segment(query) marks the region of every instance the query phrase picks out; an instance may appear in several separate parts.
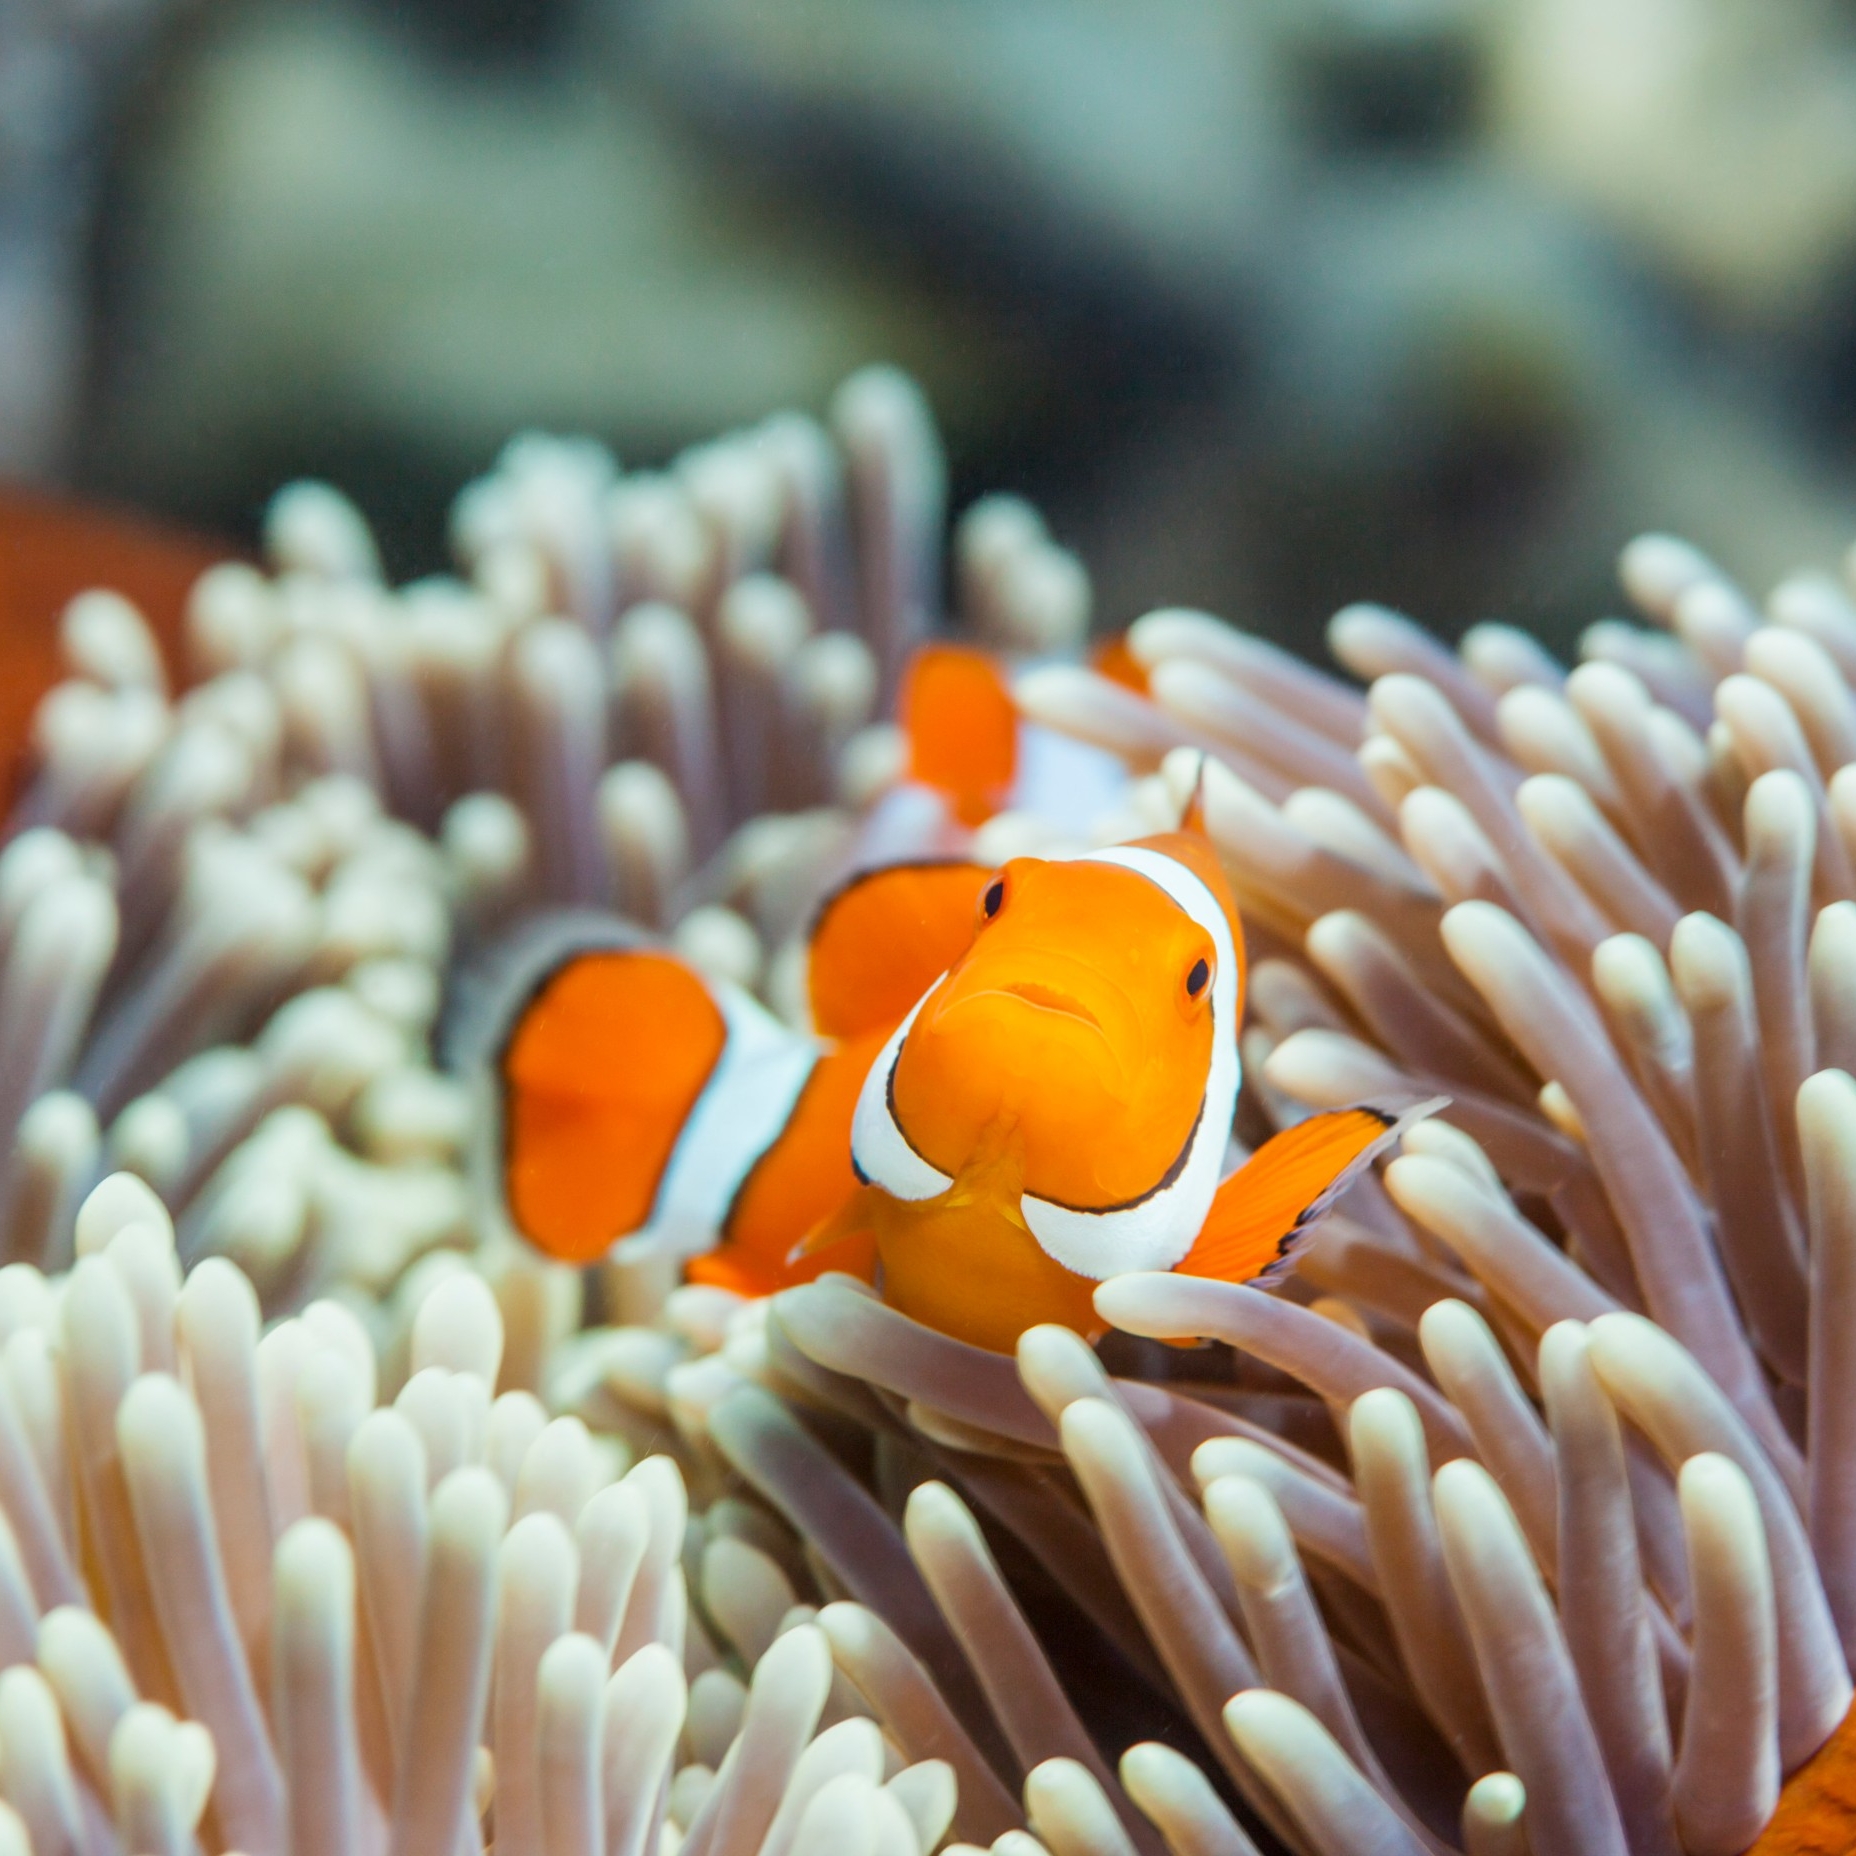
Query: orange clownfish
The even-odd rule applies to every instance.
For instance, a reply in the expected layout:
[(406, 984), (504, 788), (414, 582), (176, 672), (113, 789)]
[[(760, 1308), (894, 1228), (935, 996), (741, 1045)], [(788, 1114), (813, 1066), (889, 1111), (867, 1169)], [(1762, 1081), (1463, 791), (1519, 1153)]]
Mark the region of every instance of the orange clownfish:
[(749, 997), (648, 946), (607, 946), (570, 953), (542, 974), (515, 1015), (497, 1056), (505, 1202), (514, 1225), (550, 1256), (591, 1262), (624, 1238), (688, 1255), (692, 1278), (762, 1294), (835, 1267), (873, 1278), (900, 1311), (974, 1345), (1008, 1351), (1028, 1326), (1052, 1320), (1095, 1335), (1094, 1285), (1123, 1271), (1169, 1269), (1239, 1281), (1262, 1276), (1404, 1123), (1365, 1106), (1319, 1114), (1268, 1141), (1227, 1179), (1223, 1172), (1238, 1093), (1244, 945), (1235, 906), (1207, 840), (1185, 830), (1062, 860), (1016, 858), (998, 870), (963, 862), (887, 867), (853, 879), (823, 905), (811, 935), (807, 981), (815, 1036), (792, 1031)]

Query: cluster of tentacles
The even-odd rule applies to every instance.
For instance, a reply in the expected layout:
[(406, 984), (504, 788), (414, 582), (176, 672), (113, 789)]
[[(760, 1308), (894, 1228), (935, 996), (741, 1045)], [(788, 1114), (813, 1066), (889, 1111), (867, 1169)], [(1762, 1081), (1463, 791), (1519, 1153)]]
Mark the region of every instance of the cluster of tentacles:
[(1650, 538), (1623, 561), (1644, 626), (1597, 625), (1570, 675), (1516, 630), (1478, 626), (1456, 653), (1390, 612), (1343, 613), (1331, 644), (1365, 691), (1200, 614), (1156, 613), (1133, 626), (1112, 677), (1077, 664), (1088, 584), (1024, 504), (989, 498), (955, 528), (957, 623), (1010, 657), (1024, 714), (1120, 755), (1132, 780), (1100, 838), (1171, 827), (1193, 789), (1243, 909), (1253, 967), (1238, 1140), (1252, 1144), (1311, 1108), (1407, 1092), (1451, 1099), (1323, 1224), (1278, 1292), (1153, 1276), (1104, 1285), (1105, 1344), (1033, 1329), (1012, 1359), (946, 1341), (839, 1277), (749, 1303), (633, 1256), (576, 1276), (521, 1250), (473, 1166), (479, 1105), (446, 1051), (480, 954), (515, 922), (557, 906), (621, 911), (791, 1013), (793, 948), (815, 899), (855, 861), (1065, 847), (1066, 828), (1023, 810), (965, 829), (908, 793), (886, 705), (911, 643), (938, 623), (944, 489), (932, 428), (908, 384), (878, 372), (849, 383), (826, 426), (788, 417), (641, 474), (578, 442), (523, 440), (458, 503), (459, 576), (391, 591), (353, 509), (305, 485), (272, 511), (269, 572), (228, 564), (195, 590), (184, 694), (123, 601), (80, 600), (0, 869), (0, 1844), (23, 1853), (507, 1851), (513, 1856), (924, 1856), (949, 1838), (1027, 1856), (1461, 1851), (1705, 1856), (1847, 1848), (1849, 1659), (1856, 1645), (1856, 924), (1856, 609), (1828, 579), (1796, 579), (1758, 609), (1700, 555)]

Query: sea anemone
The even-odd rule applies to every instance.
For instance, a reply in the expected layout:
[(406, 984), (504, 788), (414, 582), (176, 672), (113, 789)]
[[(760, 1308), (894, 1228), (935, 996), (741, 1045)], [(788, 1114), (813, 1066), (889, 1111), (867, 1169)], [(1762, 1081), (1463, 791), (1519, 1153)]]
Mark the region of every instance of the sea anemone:
[(0, 867), (0, 1840), (15, 1851), (452, 1856), (490, 1842), (514, 1856), (924, 1856), (950, 1836), (1017, 1856), (1687, 1853), (1847, 1849), (1856, 1512), (1856, 607), (1815, 576), (1777, 588), (1764, 617), (1693, 549), (1647, 537), (1622, 562), (1646, 626), (1596, 625), (1570, 675), (1518, 630), (1476, 626), (1456, 651), (1380, 608), (1340, 614), (1330, 643), (1366, 692), (1200, 613), (1152, 613), (1100, 671), (1079, 664), (1088, 581), (1022, 502), (987, 498), (956, 527), (957, 621), (1023, 668), (1022, 713), (1117, 756), (1130, 778), (1099, 839), (1172, 826), (1194, 795), (1243, 909), (1252, 965), (1241, 1146), (1322, 1105), (1447, 1095), (1321, 1226), (1277, 1290), (1154, 1275), (1103, 1285), (1104, 1343), (1038, 1327), (1009, 1358), (925, 1330), (843, 1276), (748, 1301), (626, 1250), (582, 1276), (523, 1251), (483, 1163), (473, 1027), (495, 946), (543, 911), (619, 911), (793, 1013), (795, 948), (818, 895), (860, 861), (1081, 842), (1032, 804), (969, 831), (906, 777), (906, 746), (883, 714), (915, 642), (939, 625), (944, 480), (931, 424), (908, 382), (877, 369), (846, 383), (825, 426), (789, 416), (637, 475), (585, 443), (520, 439), (455, 512), (463, 577), (386, 590), (363, 522), (332, 490), (297, 485), (270, 512), (270, 572), (222, 565), (193, 594), (189, 692), (175, 700), (139, 615), (111, 594), (79, 600)]

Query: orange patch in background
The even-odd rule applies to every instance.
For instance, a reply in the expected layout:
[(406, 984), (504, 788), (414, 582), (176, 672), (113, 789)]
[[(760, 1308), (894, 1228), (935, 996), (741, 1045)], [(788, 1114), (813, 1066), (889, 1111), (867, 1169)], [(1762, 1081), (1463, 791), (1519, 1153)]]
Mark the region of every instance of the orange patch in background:
[(1747, 1856), (1846, 1856), (1856, 1848), (1856, 1709), (1852, 1709), (1824, 1747), (1786, 1782), (1774, 1816)]
[(726, 1042), (726, 1021), (696, 973), (668, 955), (632, 950), (604, 950), (572, 958), (542, 985), (520, 1017), (504, 1050), (506, 1192), (511, 1217), (530, 1242), (563, 1262), (588, 1263), (647, 1221), (669, 1155)]
[(945, 794), (961, 822), (975, 827), (1000, 808), (1016, 775), (1018, 714), (1002, 668), (988, 652), (947, 643), (922, 646), (910, 661), (899, 696), (899, 716), (910, 746), (909, 777)]
[(79, 592), (97, 586), (121, 592), (142, 610), (162, 648), (171, 680), (178, 676), (184, 604), (193, 583), (211, 564), (239, 557), (235, 546), (170, 528), (145, 517), (9, 486), (0, 489), (0, 664), (0, 804), (10, 800), (23, 764), (34, 707), (64, 671), (57, 641), (57, 625), (64, 606)]
[(1099, 675), (1144, 697), (1151, 694), (1147, 670), (1130, 651), (1125, 632), (1116, 634), (1099, 642), (1090, 653), (1090, 667)]
[(986, 866), (955, 862), (884, 867), (852, 879), (825, 902), (814, 924), (808, 952), (807, 986), (814, 1028), (823, 1036), (842, 1039), (880, 1030), (885, 1036), (899, 1024), (923, 993), (959, 958), (973, 940), (978, 899), (990, 874)]

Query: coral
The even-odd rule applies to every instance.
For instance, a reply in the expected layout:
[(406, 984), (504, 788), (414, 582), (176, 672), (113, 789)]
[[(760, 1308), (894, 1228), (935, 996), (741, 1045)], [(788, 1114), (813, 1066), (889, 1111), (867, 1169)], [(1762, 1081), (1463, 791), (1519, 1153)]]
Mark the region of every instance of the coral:
[[(194, 596), (195, 689), (174, 701), (134, 612), (92, 595), (66, 616), (71, 677), (40, 710), (38, 768), (0, 862), (0, 1109), (7, 1151), (0, 1335), (0, 1834), (17, 1850), (520, 1852), (927, 1852), (948, 1836), (1016, 1855), (1687, 1852), (1781, 1851), (1832, 1848), (1856, 1644), (1856, 1081), (1856, 610), (1827, 579), (1787, 582), (1761, 612), (1692, 549), (1647, 537), (1625, 553), (1625, 585), (1649, 626), (1598, 625), (1570, 674), (1513, 629), (1478, 626), (1457, 652), (1379, 608), (1341, 614), (1331, 643), (1365, 693), (1198, 613), (1157, 612), (1132, 627), (1120, 682), (1064, 661), (1020, 673), (1023, 712), (1126, 762), (1126, 790), (1088, 823), (1023, 804), (969, 834), (906, 782), (895, 731), (870, 719), (941, 606), (939, 457), (919, 399), (881, 371), (847, 385), (826, 431), (788, 418), (641, 477), (561, 440), (521, 440), (457, 509), (465, 579), (387, 592), (354, 510), (306, 485), (272, 511), (272, 573), (219, 567)], [(1033, 1328), (1011, 1358), (937, 1336), (842, 1276), (749, 1302), (624, 1252), (580, 1278), (521, 1252), (481, 1171), (470, 1030), (483, 952), (539, 909), (623, 910), (790, 1012), (795, 940), (820, 889), (856, 858), (1071, 845), (1171, 825), (1193, 790), (1244, 911), (1253, 967), (1238, 1142), (1359, 1096), (1450, 1096), (1320, 1228), (1280, 1292), (1158, 1275), (1104, 1284), (1105, 1344)], [(958, 525), (956, 610), (970, 631), (1026, 656), (1074, 651), (1088, 584), (1023, 505), (989, 499)]]

